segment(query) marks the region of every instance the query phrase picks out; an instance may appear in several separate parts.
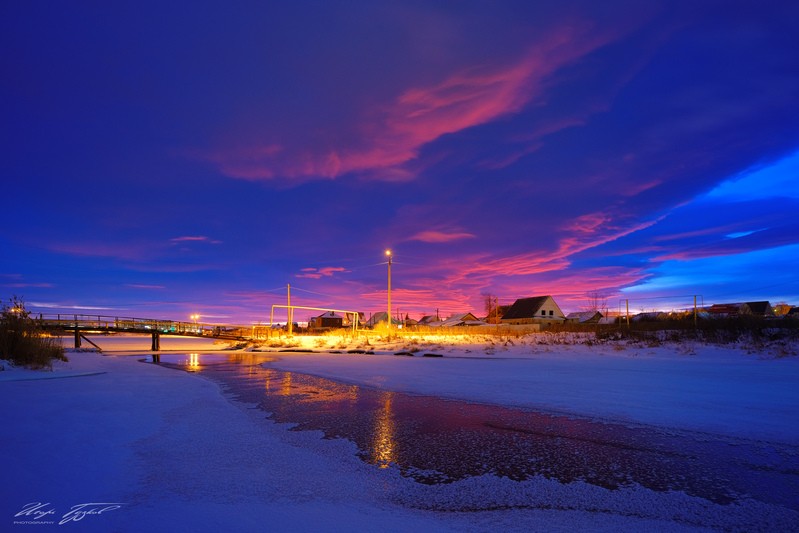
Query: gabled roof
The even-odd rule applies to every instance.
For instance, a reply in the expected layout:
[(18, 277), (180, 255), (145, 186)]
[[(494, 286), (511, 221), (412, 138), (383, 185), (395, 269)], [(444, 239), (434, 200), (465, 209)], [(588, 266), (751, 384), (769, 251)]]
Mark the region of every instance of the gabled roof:
[(329, 311), (315, 317), (313, 318), (339, 318), (343, 319), (344, 317), (341, 315), (333, 311)]
[(772, 314), (772, 309), (769, 301), (759, 301), (755, 302), (718, 304), (713, 305), (707, 310), (712, 314), (725, 314), (730, 315), (743, 314), (768, 315)]
[[(386, 322), (387, 312), (382, 311), (374, 314), (367, 322), (367, 326), (374, 326), (381, 322)], [(392, 324), (402, 324), (396, 318), (391, 317)]]
[(474, 314), (470, 312), (464, 313), (457, 313), (453, 314), (445, 320), (457, 319), (465, 321), (473, 321), (478, 319)]
[(727, 303), (723, 304), (713, 304), (708, 310), (709, 313), (714, 314), (737, 314), (741, 312), (742, 306), (745, 304), (737, 303)]
[(539, 297), (534, 297), (518, 299), (509, 308), (502, 317), (502, 320), (513, 319), (538, 318), (538, 313), (543, 305), (550, 299), (552, 299), (551, 296), (537, 296)]
[(570, 313), (566, 316), (567, 320), (576, 322), (581, 323), (592, 321), (598, 321), (603, 318), (602, 313), (598, 311), (584, 311), (580, 312), (574, 312)]
[(758, 301), (756, 302), (746, 302), (746, 304), (749, 308), (753, 314), (762, 315), (771, 314), (771, 306), (769, 301)]
[(466, 313), (459, 313), (455, 314), (441, 322), (437, 323), (438, 326), (450, 327), (466, 325), (479, 325), (484, 323), (481, 321), (470, 312)]

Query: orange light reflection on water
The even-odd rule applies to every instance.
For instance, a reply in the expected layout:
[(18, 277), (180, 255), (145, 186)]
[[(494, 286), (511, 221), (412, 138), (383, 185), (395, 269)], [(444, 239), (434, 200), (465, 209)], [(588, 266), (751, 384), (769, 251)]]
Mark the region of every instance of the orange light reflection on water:
[(392, 408), (393, 392), (386, 392), (384, 395), (384, 402), (383, 407), (378, 413), (376, 420), (375, 435), (373, 444), (374, 456), (375, 461), (379, 468), (388, 468), (392, 462), (395, 462), (396, 452), (396, 443), (395, 438), (396, 424), (393, 417)]

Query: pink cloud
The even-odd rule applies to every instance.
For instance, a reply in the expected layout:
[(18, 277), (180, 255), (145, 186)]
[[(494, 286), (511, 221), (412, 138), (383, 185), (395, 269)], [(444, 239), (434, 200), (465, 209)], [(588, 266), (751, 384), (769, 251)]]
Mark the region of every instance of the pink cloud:
[(300, 278), (319, 279), (325, 277), (332, 277), (335, 273), (342, 272), (350, 272), (346, 268), (340, 267), (328, 267), (316, 268), (310, 267), (312, 268), (305, 268), (301, 269), (302, 274), (296, 274), (295, 277)]
[(212, 239), (206, 236), (182, 236), (170, 239), (170, 242), (175, 244), (179, 243), (190, 242), (206, 242), (210, 244), (221, 244), (222, 241)]
[(527, 276), (564, 270), (570, 266), (571, 262), (569, 258), (573, 255), (615, 240), (622, 237), (649, 227), (657, 222), (657, 220), (639, 222), (634, 221), (627, 224), (615, 220), (610, 212), (596, 212), (581, 216), (565, 224), (561, 229), (562, 235), (555, 250), (539, 250), (501, 257), (494, 257), (477, 255), (460, 261), (465, 267), (451, 274), (446, 281), (453, 283), (469, 280), (476, 284), (483, 280), (489, 280), (497, 276)]
[[(531, 102), (543, 98), (548, 78), (558, 70), (612, 40), (612, 33), (583, 23), (573, 23), (553, 30), (544, 35), (514, 62), (498, 66), (479, 65), (446, 75), (441, 81), (429, 85), (409, 87), (388, 103), (361, 110), (359, 122), (354, 126), (355, 134), (328, 136), (344, 138), (348, 141), (327, 141), (327, 146), (291, 146), (276, 142), (258, 143), (230, 148), (223, 148), (196, 155), (215, 164), (223, 174), (248, 179), (271, 179), (279, 177), (298, 179), (333, 178), (350, 173), (368, 173), (378, 179), (407, 179), (411, 177), (399, 167), (416, 158), (421, 147), (443, 136), (478, 126), (519, 111)], [(554, 129), (574, 125), (575, 121), (566, 121)], [(541, 130), (540, 136), (554, 131), (552, 127)], [(352, 126), (338, 124), (334, 127), (346, 130)]]
[(413, 241), (417, 241), (429, 243), (442, 243), (471, 238), (475, 238), (474, 234), (463, 232), (447, 232), (431, 230), (424, 231), (421, 231), (410, 237), (406, 240)]

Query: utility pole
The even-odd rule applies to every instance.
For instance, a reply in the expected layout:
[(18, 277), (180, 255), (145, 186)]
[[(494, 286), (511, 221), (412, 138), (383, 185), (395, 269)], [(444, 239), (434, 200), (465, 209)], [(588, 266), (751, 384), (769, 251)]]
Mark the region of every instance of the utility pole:
[(288, 335), (292, 337), (293, 327), (293, 314), (291, 306), (290, 291), (290, 284), (287, 284), (287, 314), (288, 322), (287, 327)]
[(385, 251), (385, 253), (388, 258), (388, 272), (387, 295), (387, 325), (389, 332), (391, 328), (392, 315), (391, 308), (391, 276), (392, 254), (391, 249)]
[(694, 322), (695, 330), (698, 326), (697, 313), (697, 296), (695, 295), (693, 296), (694, 304)]
[(629, 299), (627, 299), (625, 300), (626, 304), (626, 319), (627, 327), (629, 330), (630, 325), (629, 306)]

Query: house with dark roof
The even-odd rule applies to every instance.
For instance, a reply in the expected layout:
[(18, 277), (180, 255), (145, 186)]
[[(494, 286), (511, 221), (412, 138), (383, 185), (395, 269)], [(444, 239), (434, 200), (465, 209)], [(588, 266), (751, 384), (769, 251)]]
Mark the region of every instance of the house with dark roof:
[(773, 309), (769, 301), (757, 301), (755, 302), (746, 302), (746, 304), (750, 310), (751, 314), (757, 316), (773, 316)]
[(758, 301), (756, 302), (717, 304), (712, 305), (707, 311), (711, 316), (718, 317), (755, 316), (769, 316), (773, 315), (773, 310), (769, 301)]
[(308, 324), (310, 329), (330, 329), (343, 327), (344, 317), (336, 312), (330, 311), (311, 318)]
[(513, 325), (516, 324), (556, 323), (565, 321), (565, 316), (555, 301), (551, 296), (538, 296), (526, 298), (517, 299), (502, 316), (501, 323)]

